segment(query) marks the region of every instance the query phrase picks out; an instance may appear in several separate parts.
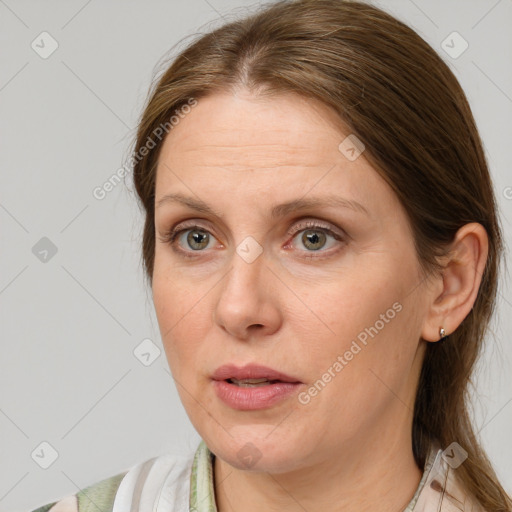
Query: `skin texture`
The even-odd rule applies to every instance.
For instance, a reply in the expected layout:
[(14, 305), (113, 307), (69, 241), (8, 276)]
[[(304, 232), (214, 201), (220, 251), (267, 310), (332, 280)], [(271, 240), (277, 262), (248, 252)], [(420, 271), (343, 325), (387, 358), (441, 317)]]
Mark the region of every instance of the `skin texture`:
[[(323, 104), (291, 94), (261, 98), (242, 89), (235, 94), (216, 94), (205, 98), (169, 133), (162, 148), (157, 171), (155, 219), (156, 235), (153, 298), (166, 355), (182, 401), (192, 423), (216, 457), (213, 469), (218, 511), (300, 510), (401, 511), (413, 496), (423, 472), (414, 462), (411, 441), (412, 416), (416, 387), (427, 342), (437, 342), (441, 325), (451, 334), (470, 311), (476, 297), (487, 254), (487, 235), (480, 224), (468, 224), (459, 230), (443, 276), (425, 280), (420, 271), (406, 214), (389, 186), (362, 155), (352, 162), (337, 148), (349, 133)], [(362, 330), (384, 324), (350, 361), (305, 405), (295, 395), (265, 410), (240, 411), (229, 408), (215, 395), (210, 375), (222, 364), (260, 363), (296, 377), (307, 391), (344, 354)], [(295, 199), (317, 197), (331, 193), (364, 204), (368, 215), (347, 208), (320, 206), (273, 219), (269, 214), (273, 205)], [(167, 231), (184, 223), (196, 224), (209, 236), (198, 251), (187, 243), (188, 230), (177, 236), (174, 247), (194, 257), (187, 259), (164, 239)], [(171, 192), (202, 200), (221, 214), (219, 218), (176, 203), (158, 201)], [(264, 251), (250, 264), (238, 255), (236, 248), (248, 235), (254, 238)], [(316, 227), (317, 243), (309, 246), (301, 222), (310, 221), (339, 233), (340, 241)], [(236, 455), (248, 442), (253, 443), (256, 463), (248, 468)], [(376, 324), (396, 302), (402, 307), (390, 320)]]

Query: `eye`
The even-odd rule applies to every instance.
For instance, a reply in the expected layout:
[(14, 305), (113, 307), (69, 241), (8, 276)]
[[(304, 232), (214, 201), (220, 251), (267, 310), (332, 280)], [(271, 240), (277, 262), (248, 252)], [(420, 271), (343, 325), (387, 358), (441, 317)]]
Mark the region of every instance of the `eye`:
[[(287, 235), (299, 239), (299, 243), (307, 250), (296, 249), (300, 252), (312, 254), (300, 256), (304, 258), (317, 258), (327, 256), (334, 251), (322, 250), (326, 246), (331, 238), (331, 247), (339, 244), (335, 242), (343, 242), (344, 238), (341, 234), (331, 229), (329, 224), (322, 224), (317, 221), (305, 221), (294, 225), (292, 229), (287, 232)], [(196, 224), (190, 225), (181, 224), (165, 233), (163, 236), (159, 236), (160, 241), (171, 246), (173, 250), (186, 258), (194, 258), (210, 246), (210, 242), (216, 240), (209, 230)], [(321, 253), (321, 256), (314, 255), (315, 252)], [(302, 233), (301, 238), (296, 236)], [(289, 244), (284, 248), (289, 248)]]
[[(171, 245), (173, 249), (185, 255), (185, 257), (194, 257), (194, 255), (187, 255), (187, 252), (200, 252), (208, 247), (210, 241), (215, 238), (209, 231), (202, 227), (197, 225), (187, 226), (182, 225), (170, 230), (163, 236), (159, 238), (161, 242)], [(187, 249), (182, 249), (183, 246)]]
[[(288, 233), (288, 235), (298, 239), (300, 244), (308, 250), (300, 252), (315, 252), (319, 251), (323, 254), (328, 251), (321, 251), (325, 247), (330, 238), (335, 240), (331, 242), (330, 247), (337, 245), (336, 242), (343, 242), (343, 237), (332, 229), (327, 225), (323, 225), (317, 222), (311, 221), (307, 221), (294, 226)], [(307, 258), (314, 258), (314, 255), (307, 256)], [(296, 235), (302, 235), (299, 237)]]

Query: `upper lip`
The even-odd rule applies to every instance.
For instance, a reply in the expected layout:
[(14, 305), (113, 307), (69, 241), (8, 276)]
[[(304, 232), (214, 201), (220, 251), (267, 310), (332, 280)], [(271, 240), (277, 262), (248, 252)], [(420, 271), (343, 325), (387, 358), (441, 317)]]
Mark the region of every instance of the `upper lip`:
[(212, 376), (212, 379), (221, 381), (233, 378), (238, 380), (249, 379), (267, 378), (269, 380), (276, 380), (284, 382), (301, 382), (296, 378), (265, 366), (256, 364), (248, 364), (242, 367), (239, 367), (233, 364), (227, 364), (216, 369)]

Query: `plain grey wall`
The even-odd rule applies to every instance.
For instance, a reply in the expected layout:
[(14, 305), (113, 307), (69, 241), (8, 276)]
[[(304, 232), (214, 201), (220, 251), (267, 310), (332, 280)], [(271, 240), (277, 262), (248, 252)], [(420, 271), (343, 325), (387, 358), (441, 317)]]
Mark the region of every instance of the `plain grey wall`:
[[(0, 199), (0, 310), (2, 354), (0, 363), (0, 511), (22, 512), (55, 500), (166, 451), (189, 454), (200, 440), (181, 405), (164, 354), (149, 294), (143, 287), (139, 250), (142, 218), (131, 193), (121, 184), (99, 201), (92, 193), (125, 163), (127, 150), (156, 65), (180, 38), (217, 26), (233, 7), (240, 13), (258, 3), (239, 0), (140, 1), (56, 1), (0, 0), (0, 102), (1, 106)], [(412, 26), (446, 59), (465, 89), (483, 137), (509, 246), (512, 214), (511, 133), (512, 103), (512, 0), (383, 0), (376, 3)], [(512, 295), (502, 277), (497, 315), (476, 382), (475, 415), (485, 447), (507, 489), (512, 493), (512, 401), (511, 369)], [(155, 359), (147, 367), (133, 353), (153, 347)]]

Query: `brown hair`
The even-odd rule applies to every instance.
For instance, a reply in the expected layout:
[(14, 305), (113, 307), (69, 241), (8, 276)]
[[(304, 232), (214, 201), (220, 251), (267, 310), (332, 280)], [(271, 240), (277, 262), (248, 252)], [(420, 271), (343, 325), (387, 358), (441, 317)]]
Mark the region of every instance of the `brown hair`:
[(415, 31), (382, 10), (361, 2), (337, 0), (282, 0), (240, 19), (232, 21), (197, 38), (182, 51), (158, 80), (150, 93), (139, 124), (135, 142), (134, 184), (145, 214), (142, 251), (146, 277), (151, 286), (155, 246), (154, 212), (156, 168), (163, 137), (151, 151), (141, 156), (141, 150), (183, 105), (216, 92), (233, 91), (241, 87), (267, 94), (294, 92), (318, 100), (329, 106), (366, 146), (365, 156), (392, 188), (407, 212), (419, 261), (425, 277), (442, 269), (439, 260), (459, 228), (467, 223), (478, 222), (486, 229), (489, 241), (488, 256), (479, 291), (473, 308), (456, 331), (441, 343), (428, 343), (417, 390), (413, 422), (413, 453), (419, 467), (423, 468), (431, 440), (437, 439), (444, 448), (456, 440), (470, 455), (456, 471), (465, 489), (488, 511), (512, 511), (512, 501), (500, 484), (471, 424), (469, 388), (473, 368), (494, 310), (503, 245), (495, 198), (481, 140), (464, 92), (450, 69), (437, 54)]

